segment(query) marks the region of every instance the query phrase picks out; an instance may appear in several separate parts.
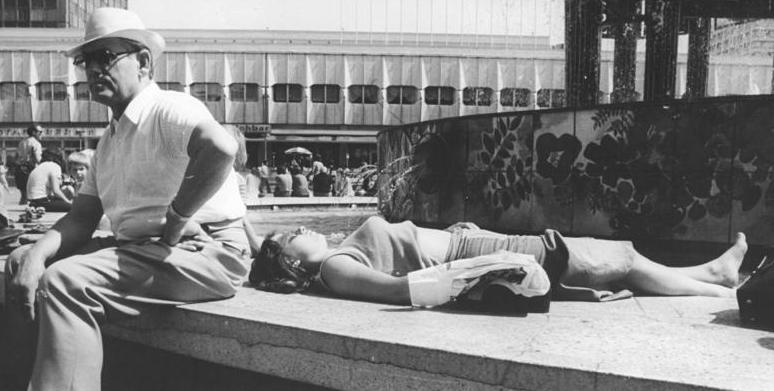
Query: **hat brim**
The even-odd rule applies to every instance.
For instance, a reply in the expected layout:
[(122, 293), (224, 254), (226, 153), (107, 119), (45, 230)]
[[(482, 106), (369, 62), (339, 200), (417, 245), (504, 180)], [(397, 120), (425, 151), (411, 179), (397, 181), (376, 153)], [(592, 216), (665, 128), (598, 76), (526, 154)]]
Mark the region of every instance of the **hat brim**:
[(104, 39), (111, 38), (121, 38), (137, 42), (148, 48), (152, 54), (153, 58), (157, 58), (164, 50), (165, 46), (165, 39), (159, 34), (150, 30), (132, 29), (127, 29), (116, 31), (90, 39), (66, 51), (65, 55), (69, 57), (74, 57), (81, 54), (84, 48)]

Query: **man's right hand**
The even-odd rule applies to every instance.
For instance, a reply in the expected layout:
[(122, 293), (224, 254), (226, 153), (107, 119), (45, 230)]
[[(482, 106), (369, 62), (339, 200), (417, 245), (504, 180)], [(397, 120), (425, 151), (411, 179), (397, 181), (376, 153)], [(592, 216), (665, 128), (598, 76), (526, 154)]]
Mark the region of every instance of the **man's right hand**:
[(6, 291), (7, 292), (6, 303), (10, 310), (20, 311), (23, 319), (30, 322), (35, 319), (35, 306), (36, 292), (41, 278), (45, 270), (45, 261), (31, 256), (27, 250), (22, 256), (17, 265), (11, 265), (12, 268), (16, 268), (13, 279), (9, 282), (9, 286)]

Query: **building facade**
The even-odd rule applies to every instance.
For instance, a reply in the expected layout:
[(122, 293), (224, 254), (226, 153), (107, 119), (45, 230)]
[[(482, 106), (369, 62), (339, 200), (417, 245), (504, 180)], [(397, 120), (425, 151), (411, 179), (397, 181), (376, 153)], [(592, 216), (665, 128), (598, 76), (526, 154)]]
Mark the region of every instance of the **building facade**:
[(105, 7), (127, 8), (128, 0), (0, 0), (0, 27), (41, 28), (39, 27), (57, 28), (70, 27), (75, 28), (84, 27), (87, 16), (96, 8)]
[(768, 19), (759, 19), (755, 20), (748, 20), (735, 23), (727, 22), (719, 25), (712, 31), (711, 48), (712, 55), (737, 56), (754, 56), (771, 57), (774, 53), (774, 20)]
[[(284, 31), (160, 30), (167, 41), (167, 51), (154, 63), (155, 79), (162, 88), (181, 91), (201, 99), (220, 123), (240, 129), (248, 140), (249, 166), (265, 160), (274, 165), (284, 160), (284, 150), (300, 145), (322, 156), (323, 160), (336, 166), (355, 166), (376, 161), (376, 132), (387, 127), (448, 117), (512, 111), (564, 107), (564, 51), (550, 46), (548, 37), (482, 36)], [(84, 76), (61, 52), (78, 43), (83, 31), (76, 29), (21, 29), (0, 29), (0, 159), (13, 163), (16, 145), (30, 123), (39, 123), (48, 129), (43, 139), (47, 146), (66, 152), (94, 145), (111, 115), (106, 107), (92, 101)], [(713, 57), (710, 67), (709, 95), (770, 93), (771, 84), (771, 63), (767, 58)], [(599, 103), (608, 103), (613, 88), (612, 51), (602, 52)], [(685, 55), (680, 55), (677, 75), (678, 97), (685, 91)], [(642, 92), (644, 57), (639, 56), (636, 89)]]

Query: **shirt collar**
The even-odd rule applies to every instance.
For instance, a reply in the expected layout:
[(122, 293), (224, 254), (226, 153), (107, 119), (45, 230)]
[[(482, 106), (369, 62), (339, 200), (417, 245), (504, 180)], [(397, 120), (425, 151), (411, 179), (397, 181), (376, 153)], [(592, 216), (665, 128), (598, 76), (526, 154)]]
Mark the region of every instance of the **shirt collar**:
[(127, 119), (135, 125), (139, 124), (140, 117), (145, 107), (149, 106), (154, 100), (153, 98), (160, 89), (155, 82), (151, 81), (151, 83), (144, 88), (127, 106), (123, 114)]

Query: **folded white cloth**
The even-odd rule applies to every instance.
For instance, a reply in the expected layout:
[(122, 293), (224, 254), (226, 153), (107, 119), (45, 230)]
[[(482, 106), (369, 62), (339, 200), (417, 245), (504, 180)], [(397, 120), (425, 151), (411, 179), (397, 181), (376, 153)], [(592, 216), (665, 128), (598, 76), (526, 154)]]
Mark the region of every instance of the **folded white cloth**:
[(538, 296), (546, 294), (550, 288), (550, 282), (545, 271), (532, 255), (522, 254), (502, 250), (495, 253), (466, 259), (457, 260), (440, 265), (411, 272), (407, 274), (412, 305), (420, 307), (431, 307), (447, 303), (472, 288), (482, 280), (504, 286), (516, 294), (528, 297)]

